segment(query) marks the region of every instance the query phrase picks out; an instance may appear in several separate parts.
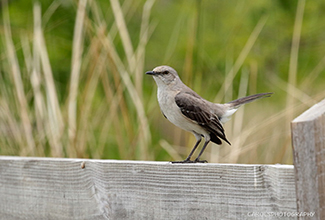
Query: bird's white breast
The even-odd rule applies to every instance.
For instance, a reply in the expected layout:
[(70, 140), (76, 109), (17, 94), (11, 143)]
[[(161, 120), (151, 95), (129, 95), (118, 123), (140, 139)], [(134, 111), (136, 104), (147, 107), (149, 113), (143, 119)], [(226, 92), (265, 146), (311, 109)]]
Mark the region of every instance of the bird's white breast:
[(175, 125), (185, 130), (189, 131), (193, 133), (200, 134), (204, 135), (205, 137), (209, 135), (204, 129), (195, 122), (192, 120), (183, 115), (180, 109), (177, 105), (175, 101), (175, 98), (176, 94), (180, 91), (176, 91), (170, 90), (167, 92), (162, 88), (158, 87), (158, 91), (157, 96), (158, 100), (161, 110), (166, 117), (171, 122)]

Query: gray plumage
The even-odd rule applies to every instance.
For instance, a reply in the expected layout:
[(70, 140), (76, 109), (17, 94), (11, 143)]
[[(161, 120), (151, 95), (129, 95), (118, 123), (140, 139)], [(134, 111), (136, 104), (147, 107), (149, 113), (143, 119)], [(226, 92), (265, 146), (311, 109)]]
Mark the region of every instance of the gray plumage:
[[(180, 79), (176, 71), (172, 68), (168, 66), (159, 66), (150, 71), (146, 72), (146, 74), (152, 75), (158, 87), (157, 97), (162, 113), (170, 122), (183, 129), (193, 133), (197, 141), (189, 156), (183, 161), (178, 161), (182, 163), (195, 162), (207, 162), (207, 161), (199, 159), (209, 142), (211, 141), (219, 145), (224, 141), (230, 145), (230, 143), (227, 139), (222, 124), (229, 120), (230, 116), (235, 113), (238, 108), (242, 105), (253, 101), (257, 99), (271, 96), (272, 93), (261, 93), (245, 97), (223, 104), (218, 104), (210, 102), (204, 99), (191, 89), (184, 84)], [(190, 159), (192, 155), (201, 141), (202, 136), (206, 139), (203, 147), (197, 158), (193, 161)]]

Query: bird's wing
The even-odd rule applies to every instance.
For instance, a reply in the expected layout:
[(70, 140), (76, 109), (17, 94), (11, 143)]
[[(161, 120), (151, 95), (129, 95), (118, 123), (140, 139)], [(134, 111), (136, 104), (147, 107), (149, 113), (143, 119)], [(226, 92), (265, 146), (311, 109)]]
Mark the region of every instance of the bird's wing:
[(211, 136), (211, 140), (217, 144), (221, 144), (220, 138), (230, 144), (225, 135), (224, 130), (220, 121), (217, 115), (212, 113), (212, 112), (209, 108), (209, 104), (204, 100), (201, 97), (195, 96), (188, 92), (179, 92), (175, 97), (175, 101), (177, 105), (180, 109), (183, 115), (199, 124), (202, 127), (209, 131)]

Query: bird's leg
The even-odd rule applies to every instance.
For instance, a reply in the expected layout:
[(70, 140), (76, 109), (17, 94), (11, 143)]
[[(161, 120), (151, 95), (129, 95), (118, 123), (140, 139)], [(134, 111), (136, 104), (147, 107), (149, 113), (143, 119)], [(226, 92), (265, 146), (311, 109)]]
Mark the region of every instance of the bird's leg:
[(197, 141), (190, 153), (186, 159), (182, 161), (172, 161), (172, 163), (195, 163), (195, 161), (191, 161), (191, 159), (190, 161), (191, 157), (195, 151), (201, 141), (201, 137), (200, 137), (196, 139), (198, 140)]
[(209, 161), (205, 160), (200, 160), (200, 157), (203, 153), (205, 149), (210, 141), (209, 139), (207, 142), (206, 140), (199, 154), (195, 160), (194, 161), (195, 163), (199, 162), (200, 163), (206, 163)]

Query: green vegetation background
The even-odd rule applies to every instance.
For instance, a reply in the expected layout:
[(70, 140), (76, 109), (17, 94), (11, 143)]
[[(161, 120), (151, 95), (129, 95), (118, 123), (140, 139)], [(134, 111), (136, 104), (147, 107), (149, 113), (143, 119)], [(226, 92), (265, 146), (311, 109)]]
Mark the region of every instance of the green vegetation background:
[(74, 157), (113, 159), (170, 160), (185, 158), (195, 141), (191, 135), (173, 126), (161, 115), (156, 98), (156, 85), (151, 78), (143, 73), (165, 63), (175, 68), (184, 82), (206, 99), (217, 102), (227, 102), (242, 96), (263, 92), (275, 92), (271, 98), (263, 99), (240, 108), (231, 121), (225, 124), (226, 134), (233, 146), (210, 144), (204, 157), (211, 162), (256, 163), (292, 163), (292, 155), (290, 135), (290, 121), (314, 104), (324, 98), (325, 68), (325, 2), (320, 0), (310, 1), (301, 0), (251, 1), (234, 0), (226, 1), (156, 1), (152, 0), (98, 1), (23, 1), (2, 1), (0, 23), (0, 155)]

